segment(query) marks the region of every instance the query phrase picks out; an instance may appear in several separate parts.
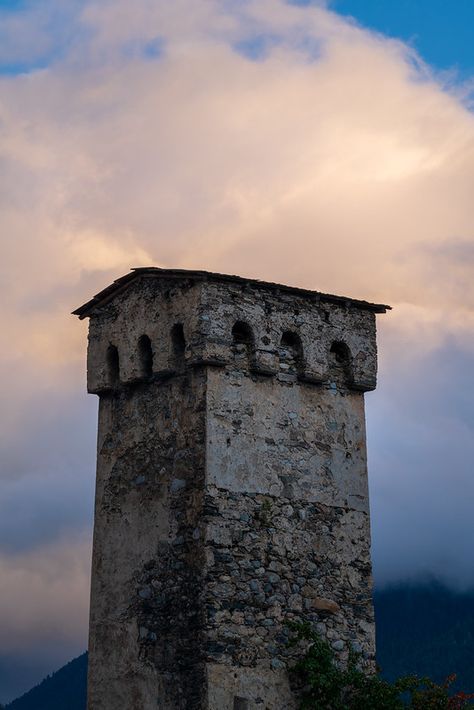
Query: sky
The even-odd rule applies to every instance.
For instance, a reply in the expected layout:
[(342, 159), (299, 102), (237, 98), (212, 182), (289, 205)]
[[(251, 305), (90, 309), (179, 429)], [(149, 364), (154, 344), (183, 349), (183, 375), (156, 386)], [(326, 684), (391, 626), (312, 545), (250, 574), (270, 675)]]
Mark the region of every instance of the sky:
[(379, 318), (379, 386), (366, 396), (374, 571), (377, 586), (431, 574), (460, 589), (473, 586), (474, 404), (472, 380), (474, 349), (474, 129), (473, 102), (474, 51), (467, 32), (474, 18), (472, 2), (341, 0), (326, 3), (277, 0), (133, 0), (18, 0), (0, 3), (0, 216), (1, 223), (0, 440), (0, 701), (14, 697), (86, 647), (96, 434), (97, 399), (85, 393), (86, 324), (69, 313), (132, 266), (200, 268), (271, 280), (391, 304), (394, 310)]

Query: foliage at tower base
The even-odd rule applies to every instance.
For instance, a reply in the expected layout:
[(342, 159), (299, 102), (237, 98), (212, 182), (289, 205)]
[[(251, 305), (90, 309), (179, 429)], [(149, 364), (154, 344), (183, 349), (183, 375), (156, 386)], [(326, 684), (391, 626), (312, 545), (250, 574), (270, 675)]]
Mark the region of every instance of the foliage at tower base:
[(337, 663), (331, 646), (315, 632), (309, 623), (289, 623), (294, 635), (290, 643), (295, 646), (301, 642), (305, 645), (305, 652), (292, 670), (294, 684), (301, 692), (301, 710), (392, 710), (458, 710), (469, 707), (474, 707), (474, 694), (459, 692), (451, 695), (450, 688), (455, 680), (455, 675), (449, 676), (443, 684), (438, 684), (427, 678), (415, 676), (405, 676), (392, 683), (388, 682), (376, 674), (368, 675), (360, 668), (360, 654), (350, 651), (347, 667), (341, 668)]

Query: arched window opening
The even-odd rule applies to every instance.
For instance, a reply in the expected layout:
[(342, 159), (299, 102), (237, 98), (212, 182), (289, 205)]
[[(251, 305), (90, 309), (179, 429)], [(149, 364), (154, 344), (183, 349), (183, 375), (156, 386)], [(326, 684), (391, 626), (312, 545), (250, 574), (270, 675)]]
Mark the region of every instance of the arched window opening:
[(234, 357), (237, 365), (244, 367), (248, 367), (253, 362), (254, 344), (254, 337), (251, 327), (246, 323), (242, 321), (237, 321), (232, 328), (233, 348)]
[(252, 345), (254, 340), (252, 330), (248, 324), (242, 321), (238, 321), (233, 325), (232, 331), (233, 341), (235, 345)]
[(183, 325), (179, 323), (174, 325), (171, 331), (172, 361), (172, 367), (178, 371), (182, 371), (185, 366), (185, 359), (186, 343)]
[(340, 341), (335, 341), (331, 346), (330, 352), (332, 357), (332, 361), (339, 366), (347, 365), (350, 361), (350, 351), (348, 347), (344, 342)]
[(138, 341), (138, 348), (140, 371), (140, 376), (143, 378), (148, 378), (152, 376), (153, 372), (153, 353), (150, 338), (146, 335), (142, 335)]
[(285, 331), (282, 336), (281, 341), (281, 346), (290, 349), (295, 349), (301, 347), (301, 342), (300, 337), (296, 333), (289, 331)]
[(330, 360), (329, 364), (330, 376), (331, 381), (341, 384), (349, 384), (352, 376), (352, 366), (350, 349), (343, 341), (336, 341), (332, 343), (330, 350)]
[(300, 373), (303, 368), (303, 350), (300, 336), (296, 333), (291, 331), (285, 331), (282, 335), (279, 349), (280, 369), (283, 372), (291, 375)]
[(109, 387), (114, 388), (119, 384), (120, 376), (119, 354), (116, 346), (111, 344), (107, 350), (106, 357), (107, 379), (107, 383)]

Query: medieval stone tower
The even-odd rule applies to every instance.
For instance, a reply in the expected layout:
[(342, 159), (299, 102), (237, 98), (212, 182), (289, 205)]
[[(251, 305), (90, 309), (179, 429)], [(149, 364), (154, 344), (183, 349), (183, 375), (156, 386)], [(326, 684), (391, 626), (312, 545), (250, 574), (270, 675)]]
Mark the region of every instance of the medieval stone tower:
[(288, 619), (309, 619), (344, 660), (352, 643), (370, 660), (374, 653), (374, 623), (371, 596), (370, 537), (363, 393), (376, 387), (375, 314), (385, 312), (386, 306), (230, 276), (202, 272), (140, 268), (119, 279), (74, 313), (90, 319), (87, 390), (100, 396), (89, 659), (89, 710), (285, 710), (297, 707), (286, 673), (294, 652), (286, 646)]

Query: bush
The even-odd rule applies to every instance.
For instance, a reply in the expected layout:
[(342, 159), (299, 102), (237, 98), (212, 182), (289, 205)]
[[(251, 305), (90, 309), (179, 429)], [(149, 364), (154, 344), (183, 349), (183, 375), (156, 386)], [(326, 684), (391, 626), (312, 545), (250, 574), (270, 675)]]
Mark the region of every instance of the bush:
[(361, 655), (350, 650), (347, 667), (339, 668), (330, 645), (316, 633), (308, 623), (290, 623), (290, 628), (295, 632), (291, 643), (305, 642), (308, 649), (292, 670), (293, 678), (302, 693), (301, 710), (460, 710), (473, 704), (474, 694), (466, 694), (461, 692), (451, 695), (450, 688), (457, 676), (451, 675), (441, 686), (429, 679), (416, 676), (405, 676), (392, 683), (388, 682), (376, 674), (367, 674), (360, 667)]

